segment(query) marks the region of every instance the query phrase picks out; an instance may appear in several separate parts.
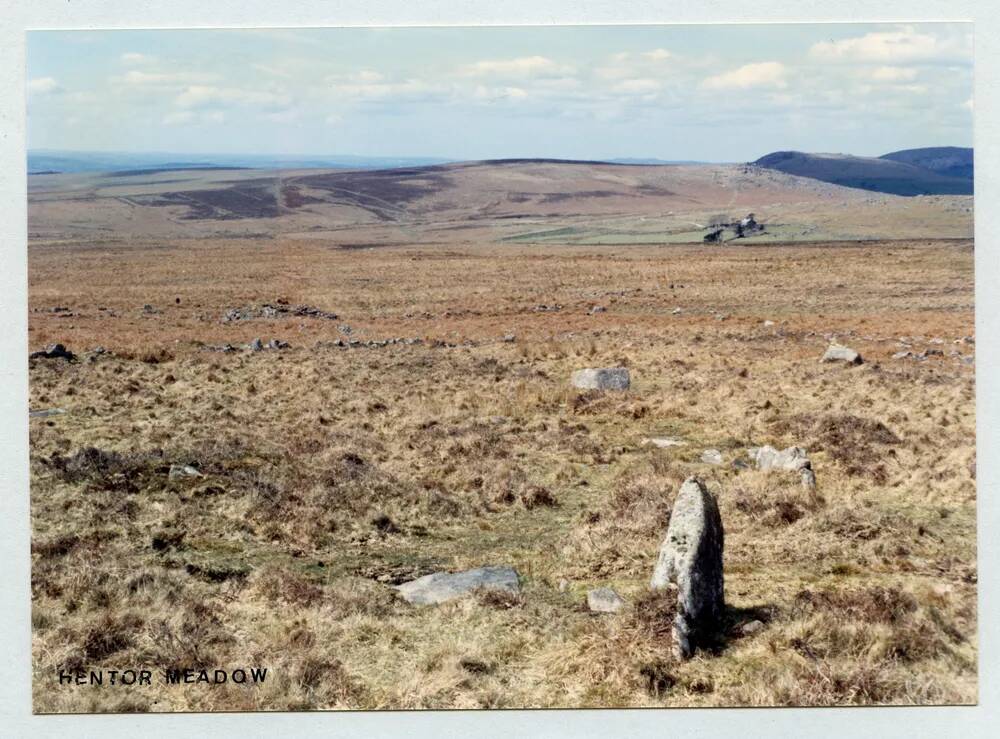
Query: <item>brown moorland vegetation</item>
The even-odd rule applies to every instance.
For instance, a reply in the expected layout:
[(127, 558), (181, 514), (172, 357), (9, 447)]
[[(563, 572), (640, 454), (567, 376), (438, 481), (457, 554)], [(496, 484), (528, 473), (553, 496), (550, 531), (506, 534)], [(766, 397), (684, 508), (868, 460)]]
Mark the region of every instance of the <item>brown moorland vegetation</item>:
[[(934, 240), (727, 247), (454, 245), (343, 249), (322, 240), (282, 238), (39, 242), (29, 247), (30, 348), (62, 341), (79, 359), (30, 361), (30, 408), (67, 411), (30, 419), (34, 704), (40, 712), (378, 708), (911, 704), (976, 702), (975, 382), (974, 375), (972, 243)], [(646, 589), (677, 486), (689, 474), (699, 474), (718, 497), (726, 530), (727, 622), (716, 649), (679, 664), (669, 655), (671, 604)], [(58, 670), (139, 667), (268, 667), (268, 679), (260, 686), (153, 685), (126, 690), (58, 685)], [(433, 607), (408, 606), (390, 586), (432, 571), (512, 564), (524, 580), (520, 596), (480, 595)], [(815, 495), (801, 489), (797, 477), (732, 468), (747, 446), (807, 446), (819, 481)], [(603, 395), (571, 390), (568, 375), (580, 366), (627, 365), (634, 379), (629, 392)], [(629, 602), (624, 612), (606, 617), (587, 613), (586, 590), (611, 585)], [(833, 337), (863, 353), (858, 368), (817, 362)], [(286, 312), (257, 315), (262, 305), (313, 306), (338, 318)], [(257, 339), (287, 341), (289, 349), (211, 351)], [(655, 434), (680, 438), (686, 445), (662, 449), (642, 443)], [(170, 479), (171, 465), (193, 465), (204, 477)], [(891, 358), (904, 348), (941, 351), (922, 360)], [(722, 467), (699, 461), (707, 447), (723, 452)], [(222, 321), (233, 308), (250, 309), (251, 318)], [(744, 636), (750, 619), (765, 628)]]

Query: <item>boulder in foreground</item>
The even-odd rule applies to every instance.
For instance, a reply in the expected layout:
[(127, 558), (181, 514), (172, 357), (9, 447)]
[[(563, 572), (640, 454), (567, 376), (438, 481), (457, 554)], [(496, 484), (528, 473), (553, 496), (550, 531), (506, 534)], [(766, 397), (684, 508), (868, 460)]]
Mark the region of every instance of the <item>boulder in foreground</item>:
[(513, 568), (505, 566), (488, 566), (457, 573), (437, 572), (397, 586), (398, 593), (409, 603), (417, 605), (426, 605), (442, 603), (462, 596), (478, 589), (507, 591), (515, 594), (521, 591), (517, 573)]
[(723, 555), (724, 534), (718, 506), (714, 497), (698, 479), (691, 477), (684, 482), (673, 507), (668, 528), (651, 581), (651, 587), (655, 589), (666, 588), (672, 584), (677, 587), (677, 610), (673, 625), (674, 649), (680, 658), (689, 658), (696, 648), (708, 644), (717, 631), (724, 612)]
[(836, 344), (831, 344), (826, 351), (821, 359), (823, 363), (834, 362), (843, 362), (854, 365), (859, 365), (863, 363), (863, 359), (859, 353), (851, 348)]
[(588, 368), (575, 371), (572, 376), (571, 381), (574, 387), (580, 389), (607, 390), (623, 391), (630, 388), (630, 374), (628, 369), (623, 367), (615, 367), (613, 368)]

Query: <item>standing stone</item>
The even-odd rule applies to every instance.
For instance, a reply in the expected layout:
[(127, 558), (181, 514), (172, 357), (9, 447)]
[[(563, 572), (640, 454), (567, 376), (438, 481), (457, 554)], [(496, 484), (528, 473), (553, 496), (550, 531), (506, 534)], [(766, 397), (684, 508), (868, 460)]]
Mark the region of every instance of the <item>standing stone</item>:
[(840, 361), (855, 365), (859, 365), (863, 363), (861, 355), (856, 351), (847, 347), (836, 344), (831, 344), (826, 351), (821, 359), (821, 362), (836, 362)]
[(573, 386), (579, 389), (610, 390), (620, 391), (627, 390), (630, 386), (630, 374), (628, 369), (623, 367), (616, 367), (612, 368), (588, 368), (575, 371), (572, 375), (571, 381)]
[(668, 528), (651, 581), (652, 589), (667, 588), (672, 582), (678, 589), (677, 612), (674, 620), (673, 631), (676, 651), (681, 658), (689, 658), (696, 648), (708, 643), (718, 628), (724, 612), (723, 557), (724, 532), (717, 503), (714, 497), (698, 479), (691, 477), (686, 480), (681, 487), (672, 511)]

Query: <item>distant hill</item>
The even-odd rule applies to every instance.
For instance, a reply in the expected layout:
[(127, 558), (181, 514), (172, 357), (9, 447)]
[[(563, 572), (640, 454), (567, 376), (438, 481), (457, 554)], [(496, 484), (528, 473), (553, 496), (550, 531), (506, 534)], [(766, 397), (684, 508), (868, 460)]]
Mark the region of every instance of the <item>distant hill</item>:
[(819, 154), (790, 151), (773, 152), (753, 162), (758, 166), (797, 176), (810, 178), (837, 185), (892, 194), (911, 196), (927, 194), (973, 194), (973, 183), (971, 178), (950, 176), (926, 167), (894, 159), (898, 155), (922, 161), (944, 161), (942, 157), (934, 157), (919, 153), (935, 149), (900, 152), (884, 157), (862, 157), (840, 154)]
[(352, 169), (384, 169), (444, 163), (451, 160), (426, 157), (370, 157), (349, 155), (309, 156), (245, 154), (183, 154), (159, 152), (91, 152), (48, 150), (30, 150), (27, 154), (27, 167), (29, 174), (92, 172), (122, 172), (131, 171), (143, 174), (154, 170), (223, 169), (244, 168), (267, 169), (343, 168)]
[(898, 151), (883, 155), (879, 158), (910, 164), (948, 176), (972, 179), (974, 174), (973, 155), (973, 149), (960, 147), (931, 147)]

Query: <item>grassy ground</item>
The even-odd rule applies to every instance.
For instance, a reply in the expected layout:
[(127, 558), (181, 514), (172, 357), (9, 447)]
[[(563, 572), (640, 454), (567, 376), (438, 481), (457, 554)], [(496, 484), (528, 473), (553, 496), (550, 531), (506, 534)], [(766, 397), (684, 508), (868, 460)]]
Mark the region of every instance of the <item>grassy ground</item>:
[[(32, 247), (29, 253), (31, 348), (62, 340), (82, 361), (32, 361), (31, 409), (63, 408), (67, 414), (31, 419), (34, 693), (36, 711), (205, 710), (344, 708), (803, 705), (970, 702), (976, 701), (975, 390), (972, 343), (954, 343), (973, 332), (972, 246), (967, 242), (898, 242), (860, 246), (391, 248), (347, 251), (294, 241), (200, 242)], [(679, 664), (670, 657), (669, 607), (645, 591), (679, 482), (698, 473), (719, 498), (726, 534), (725, 568), (728, 621), (716, 650)], [(268, 667), (263, 686), (155, 686), (126, 690), (58, 685), (58, 669), (144, 667)], [(510, 563), (523, 577), (520, 598), (477, 596), (434, 607), (411, 607), (396, 599), (390, 585), (437, 570)], [(790, 477), (731, 468), (748, 445), (807, 446), (819, 481), (813, 496)], [(628, 393), (601, 396), (569, 389), (572, 369), (628, 365), (634, 381)], [(339, 313), (338, 320), (291, 316), (222, 323), (225, 310), (281, 300)], [(585, 609), (585, 591), (600, 584), (615, 587), (630, 603), (620, 615), (594, 616)], [(817, 360), (834, 335), (866, 356), (861, 367), (823, 366)], [(286, 351), (216, 353), (201, 346), (259, 338), (289, 341)], [(424, 343), (345, 348), (333, 341), (421, 338)], [(902, 338), (916, 351), (941, 349), (925, 361), (892, 360)], [(641, 443), (655, 433), (677, 436), (687, 445), (662, 450)], [(205, 478), (170, 480), (170, 464), (193, 464)], [(704, 448), (721, 449), (727, 464), (717, 468), (698, 461)], [(766, 623), (760, 632), (742, 637), (739, 626), (754, 618)]]

